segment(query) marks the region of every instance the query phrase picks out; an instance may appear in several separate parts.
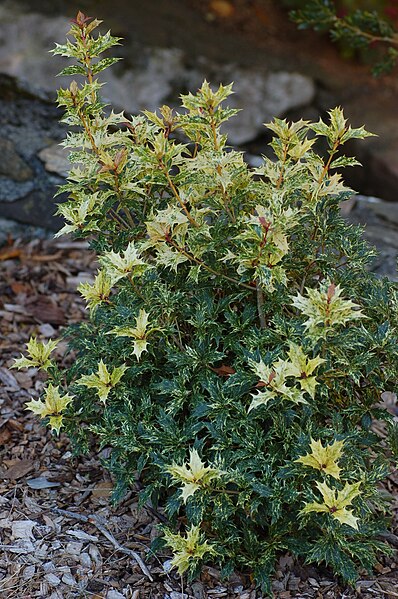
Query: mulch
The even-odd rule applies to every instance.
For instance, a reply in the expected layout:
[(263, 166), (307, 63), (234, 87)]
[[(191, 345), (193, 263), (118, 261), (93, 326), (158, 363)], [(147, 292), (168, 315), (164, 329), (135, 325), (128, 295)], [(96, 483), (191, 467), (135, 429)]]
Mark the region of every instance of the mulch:
[[(158, 532), (157, 525), (164, 516), (149, 507), (139, 511), (134, 489), (116, 507), (109, 501), (113, 481), (100, 464), (101, 455), (74, 456), (66, 436), (53, 437), (23, 405), (32, 398), (38, 399), (44, 379), (34, 368), (21, 371), (10, 370), (13, 360), (21, 355), (31, 334), (42, 340), (56, 337), (66, 325), (87, 318), (83, 300), (76, 290), (78, 282), (91, 280), (97, 267), (94, 256), (86, 243), (62, 238), (62, 240), (12, 240), (0, 250), (0, 578), (0, 597), (20, 599), (41, 598), (45, 599), (82, 598), (109, 599), (129, 598), (178, 599), (232, 598), (253, 599), (261, 597), (248, 576), (237, 572), (227, 581), (221, 580), (217, 564), (204, 568), (200, 578), (189, 585), (169, 568), (170, 554), (153, 556), (148, 547)], [(355, 589), (349, 588), (334, 578), (329, 570), (302, 565), (287, 554), (280, 558), (273, 583), (274, 598), (288, 599), (292, 597), (325, 599), (362, 597), (366, 599), (398, 597), (398, 556), (380, 558), (372, 576), (363, 571)], [(397, 548), (398, 475), (393, 473), (386, 482), (386, 489), (397, 497), (394, 505), (395, 523), (388, 540)], [(66, 366), (73, 357), (66, 352), (66, 344), (61, 341), (56, 350), (58, 359)]]

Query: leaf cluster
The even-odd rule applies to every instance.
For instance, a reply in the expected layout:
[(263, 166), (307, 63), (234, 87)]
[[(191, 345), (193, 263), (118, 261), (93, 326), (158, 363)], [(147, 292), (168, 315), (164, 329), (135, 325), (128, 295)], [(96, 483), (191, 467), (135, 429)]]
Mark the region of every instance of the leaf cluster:
[[(71, 31), (72, 40), (56, 51), (76, 60), (85, 72), (84, 82), (59, 91), (59, 100), (71, 129), (63, 145), (72, 149), (72, 168), (64, 190), (70, 199), (58, 208), (67, 223), (61, 232), (89, 239), (99, 256), (100, 269), (93, 283), (79, 287), (90, 311), (90, 320), (69, 329), (69, 347), (77, 353), (74, 365), (63, 372), (48, 357), (52, 347), (31, 344), (32, 358), (48, 369), (49, 381), (69, 392), (58, 401), (62, 427), (82, 451), (92, 445), (109, 450), (106, 464), (117, 480), (115, 499), (131, 486), (139, 489), (140, 502), (164, 505), (169, 522), (162, 537), (174, 552), (173, 565), (194, 577), (204, 560), (216, 560), (226, 577), (235, 568), (252, 572), (258, 584), (268, 591), (276, 557), (282, 550), (316, 563), (326, 562), (341, 576), (353, 583), (359, 565), (370, 568), (378, 550), (386, 550), (375, 537), (385, 525), (382, 515), (385, 505), (376, 485), (388, 472), (388, 449), (372, 428), (373, 419), (389, 420), (388, 414), (377, 407), (382, 391), (393, 390), (397, 380), (397, 293), (392, 283), (374, 278), (366, 269), (373, 256), (358, 230), (340, 217), (339, 205), (353, 193), (343, 182), (340, 169), (355, 162), (340, 152), (347, 139), (369, 135), (364, 128), (350, 128), (340, 108), (331, 109), (328, 121), (290, 123), (276, 118), (272, 123), (274, 160), (265, 157), (261, 168), (250, 170), (240, 153), (229, 147), (221, 125), (235, 113), (222, 105), (232, 91), (230, 84), (214, 90), (206, 81), (196, 93), (183, 95), (180, 113), (165, 107), (130, 118), (105, 109), (99, 98), (92, 58), (117, 41), (109, 35), (92, 37), (95, 23), (79, 13)], [(318, 138), (325, 140), (328, 150), (324, 157), (314, 150)], [(51, 405), (34, 407), (47, 418)], [(18, 361), (19, 368), (31, 361)]]
[(341, 43), (346, 47), (356, 50), (366, 50), (373, 53), (374, 59), (373, 75), (379, 75), (391, 71), (397, 63), (398, 57), (398, 33), (391, 22), (385, 18), (376, 10), (354, 9), (342, 14), (337, 9), (336, 3), (332, 0), (309, 0), (303, 7), (296, 10), (292, 10), (290, 14), (293, 21), (295, 21), (301, 29), (311, 28), (317, 31), (328, 31), (332, 40)]

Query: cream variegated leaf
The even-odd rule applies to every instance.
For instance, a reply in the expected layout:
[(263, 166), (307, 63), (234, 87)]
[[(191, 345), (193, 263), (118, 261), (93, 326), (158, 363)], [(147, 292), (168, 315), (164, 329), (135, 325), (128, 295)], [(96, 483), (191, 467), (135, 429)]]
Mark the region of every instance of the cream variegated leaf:
[(316, 469), (337, 479), (340, 479), (340, 468), (337, 463), (343, 454), (344, 441), (335, 441), (330, 445), (323, 446), (320, 440), (316, 441), (311, 438), (311, 452), (299, 458), (295, 461), (302, 464)]
[(190, 452), (190, 456), (189, 463), (181, 466), (176, 464), (167, 467), (166, 471), (171, 474), (174, 480), (184, 483), (183, 484), (181, 495), (184, 502), (199, 489), (208, 487), (210, 482), (214, 479), (219, 478), (223, 473), (221, 470), (207, 466), (202, 461), (196, 449), (192, 449)]
[(113, 334), (116, 336), (124, 336), (133, 338), (133, 353), (139, 362), (142, 353), (147, 351), (148, 342), (147, 338), (152, 333), (160, 329), (156, 327), (147, 328), (149, 323), (149, 314), (144, 309), (140, 309), (138, 317), (137, 316), (135, 326), (117, 327), (106, 334)]
[(294, 343), (290, 343), (290, 348), (288, 353), (289, 361), (280, 360), (276, 363), (284, 366), (286, 378), (290, 376), (297, 379), (302, 391), (307, 392), (313, 399), (315, 396), (315, 389), (318, 382), (315, 376), (311, 376), (318, 367), (326, 361), (323, 358), (317, 357), (311, 359), (306, 355), (301, 347)]
[(293, 305), (301, 312), (308, 317), (304, 325), (310, 336), (316, 339), (325, 338), (328, 332), (339, 326), (344, 326), (351, 321), (366, 317), (362, 312), (359, 305), (348, 299), (342, 298), (343, 290), (340, 286), (327, 282), (318, 289), (307, 288), (307, 298), (299, 293), (293, 300)]
[(172, 533), (169, 529), (163, 529), (164, 537), (167, 545), (173, 550), (173, 556), (171, 563), (172, 567), (177, 568), (179, 574), (181, 575), (188, 570), (192, 562), (202, 559), (206, 553), (215, 555), (216, 551), (208, 541), (203, 539), (203, 535), (200, 526), (192, 525), (185, 535), (177, 534)]
[(43, 342), (37, 341), (35, 337), (32, 337), (27, 344), (28, 357), (23, 356), (15, 360), (15, 361), (11, 368), (17, 368), (17, 369), (33, 367), (37, 367), (47, 371), (49, 367), (53, 365), (50, 356), (51, 354), (57, 346), (58, 342), (50, 339), (47, 343)]
[(289, 375), (289, 364), (281, 359), (276, 362), (270, 367), (266, 366), (263, 361), (258, 362), (252, 361), (250, 363), (252, 369), (260, 379), (259, 386), (263, 389), (257, 393), (252, 395), (253, 399), (249, 407), (249, 412), (261, 405), (266, 405), (272, 398), (278, 398), (296, 403), (307, 403), (302, 391), (295, 386), (288, 386), (285, 381)]
[(73, 396), (66, 394), (61, 396), (59, 392), (59, 386), (53, 386), (50, 382), (46, 390), (45, 388), (44, 400), (32, 400), (26, 403), (26, 408), (43, 418), (49, 417), (49, 423), (52, 429), (58, 433), (62, 425), (62, 413), (65, 409), (73, 400)]
[(99, 399), (104, 403), (105, 403), (111, 390), (118, 384), (128, 367), (124, 363), (122, 366), (113, 368), (111, 372), (101, 358), (99, 363), (97, 372), (88, 375), (84, 375), (77, 380), (77, 384), (96, 389)]
[(100, 304), (104, 303), (108, 303), (112, 288), (114, 284), (114, 280), (103, 270), (99, 270), (94, 280), (94, 284), (86, 283), (80, 283), (78, 290), (85, 299), (90, 312), (93, 313)]
[(134, 242), (130, 242), (124, 251), (124, 252), (117, 253), (113, 251), (107, 252), (100, 258), (100, 262), (104, 269), (111, 279), (115, 282), (126, 276), (130, 276), (131, 278), (140, 277), (150, 266), (142, 258), (139, 250), (136, 246)]
[(361, 494), (360, 488), (361, 481), (351, 484), (347, 482), (342, 490), (336, 490), (329, 487), (325, 482), (317, 484), (318, 489), (321, 493), (323, 498), (323, 503), (314, 502), (306, 504), (300, 513), (304, 514), (312, 512), (323, 512), (328, 513), (342, 524), (346, 524), (354, 529), (358, 529), (358, 518), (353, 514), (352, 510), (348, 510), (347, 508), (357, 496)]

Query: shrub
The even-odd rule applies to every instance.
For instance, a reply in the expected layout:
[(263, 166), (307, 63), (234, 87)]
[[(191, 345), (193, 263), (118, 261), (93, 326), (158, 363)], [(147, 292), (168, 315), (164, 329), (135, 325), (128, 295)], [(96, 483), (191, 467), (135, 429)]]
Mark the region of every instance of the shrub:
[[(339, 203), (353, 193), (344, 184), (338, 170), (358, 163), (337, 153), (348, 139), (367, 137), (366, 129), (349, 127), (340, 108), (331, 109), (328, 122), (274, 120), (268, 126), (275, 136), (271, 144), (276, 160), (265, 158), (262, 167), (251, 171), (240, 153), (229, 147), (219, 127), (237, 112), (222, 106), (232, 91), (230, 85), (213, 90), (206, 81), (196, 93), (184, 95), (180, 114), (166, 107), (131, 118), (105, 110), (96, 74), (117, 60), (99, 55), (119, 41), (109, 34), (92, 36), (99, 23), (79, 13), (72, 25), (67, 45), (57, 45), (54, 52), (77, 60), (62, 73), (86, 77), (84, 84), (59, 90), (58, 101), (66, 110), (64, 121), (71, 129), (65, 140), (73, 167), (63, 191), (69, 192), (69, 200), (58, 207), (66, 222), (61, 232), (87, 238), (98, 253), (100, 268), (94, 282), (78, 287), (90, 311), (90, 321), (69, 328), (69, 347), (77, 353), (73, 367), (63, 372), (50, 360), (54, 344), (30, 340), (27, 357), (16, 361), (15, 367), (35, 366), (47, 370), (49, 382), (42, 399), (27, 404), (58, 433), (62, 427), (81, 452), (92, 446), (111, 449), (106, 464), (116, 479), (115, 500), (138, 482), (141, 503), (163, 504), (170, 522), (156, 542), (171, 546), (174, 566), (194, 577), (205, 560), (215, 562), (227, 577), (235, 568), (251, 572), (258, 584), (267, 590), (277, 553), (287, 550), (309, 562), (329, 564), (338, 575), (353, 583), (359, 565), (371, 568), (376, 552), (388, 550), (377, 537), (385, 526), (386, 501), (376, 485), (388, 473), (390, 450), (371, 425), (376, 418), (387, 423), (396, 448), (398, 437), (385, 409), (377, 407), (382, 391), (393, 390), (397, 380), (397, 294), (393, 283), (376, 278), (365, 269), (374, 255), (361, 236), (361, 229), (347, 224), (340, 216)], [(320, 137), (329, 147), (325, 159), (314, 150)]]

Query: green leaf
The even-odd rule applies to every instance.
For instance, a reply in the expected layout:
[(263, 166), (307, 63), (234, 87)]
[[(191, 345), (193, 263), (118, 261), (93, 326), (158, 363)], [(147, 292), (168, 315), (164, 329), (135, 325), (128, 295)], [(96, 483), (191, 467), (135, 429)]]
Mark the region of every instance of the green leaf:
[(99, 60), (99, 61), (92, 66), (91, 70), (94, 75), (99, 73), (121, 60), (121, 58), (115, 57), (111, 58), (107, 58)]
[(78, 74), (80, 74), (84, 76), (87, 74), (87, 70), (84, 66), (78, 65), (73, 65), (66, 67), (57, 75), (60, 76), (68, 76)]

